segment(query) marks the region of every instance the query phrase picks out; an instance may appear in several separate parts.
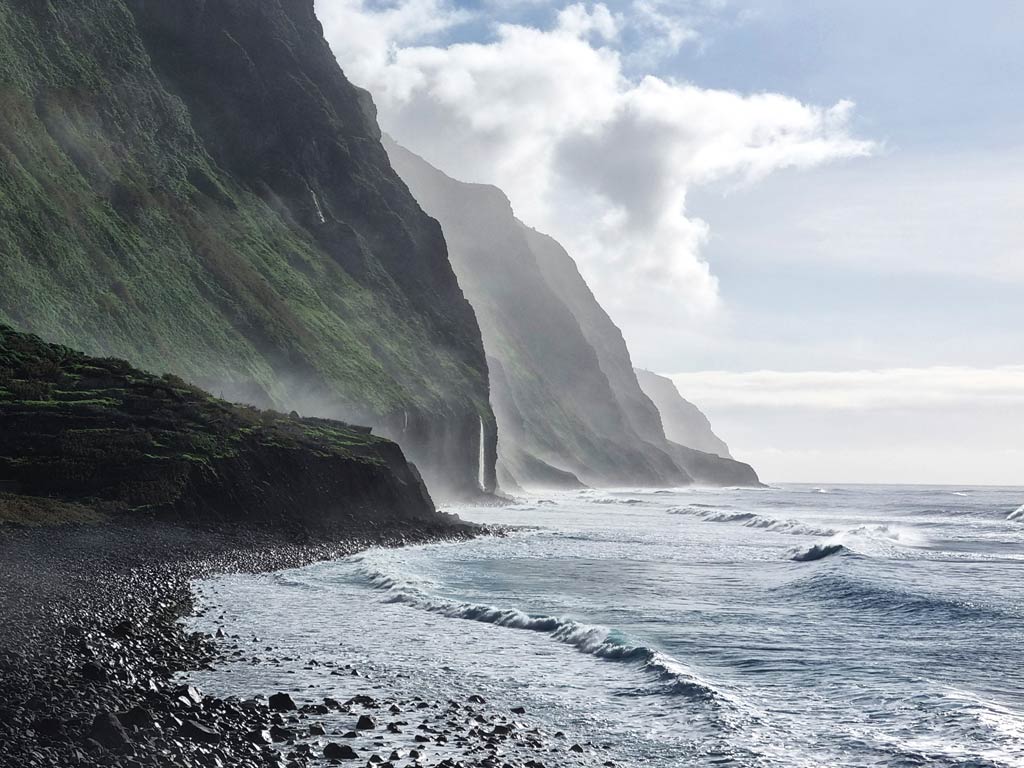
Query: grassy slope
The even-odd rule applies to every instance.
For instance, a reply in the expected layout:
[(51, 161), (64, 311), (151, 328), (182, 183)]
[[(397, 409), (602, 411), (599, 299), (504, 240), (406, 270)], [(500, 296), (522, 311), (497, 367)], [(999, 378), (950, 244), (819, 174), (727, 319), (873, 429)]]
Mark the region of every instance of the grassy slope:
[[(298, 518), (308, 513), (311, 523), (342, 510), (377, 517), (414, 513), (429, 516), (433, 509), (395, 444), (343, 423), (317, 419), (304, 419), (225, 403), (171, 375), (160, 377), (137, 370), (121, 360), (94, 358), (0, 325), (0, 418), (6, 427), (0, 435), (0, 522), (80, 522), (121, 515), (198, 515), (199, 519)], [(263, 470), (272, 465), (280, 477)]]
[(153, 371), (174, 371), (199, 382), (226, 388), (231, 396), (280, 405), (323, 400), (351, 415), (387, 415), (409, 407), (440, 414), (465, 401), (487, 418), (486, 373), (438, 343), (436, 329), (414, 312), (384, 270), (376, 269), (376, 283), (357, 282), (334, 260), (325, 257), (307, 232), (218, 168), (195, 135), (187, 109), (158, 83), (130, 13), (119, 0), (98, 5), (83, 0), (43, 3), (0, 0), (0, 251), (4, 278), (0, 283), (0, 319), (96, 354), (117, 354)]

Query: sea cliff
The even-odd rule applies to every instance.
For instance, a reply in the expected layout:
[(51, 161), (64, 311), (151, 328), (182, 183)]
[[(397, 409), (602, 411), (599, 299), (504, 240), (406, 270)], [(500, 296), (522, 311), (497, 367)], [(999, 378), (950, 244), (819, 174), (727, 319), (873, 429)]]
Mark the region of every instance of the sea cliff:
[(46, 3), (4, 0), (0, 4), (0, 237), (5, 272), (0, 287), (0, 321), (95, 355), (119, 357), (158, 373), (170, 372), (234, 401), (375, 426), (401, 443), (440, 497), (475, 495), (494, 486), (495, 424), (488, 400), (487, 366), (476, 321), (450, 267), (441, 230), (419, 207), (387, 162), (368, 94), (348, 83), (323, 37), (310, 0), (243, 0), (228, 2), (125, 0)]

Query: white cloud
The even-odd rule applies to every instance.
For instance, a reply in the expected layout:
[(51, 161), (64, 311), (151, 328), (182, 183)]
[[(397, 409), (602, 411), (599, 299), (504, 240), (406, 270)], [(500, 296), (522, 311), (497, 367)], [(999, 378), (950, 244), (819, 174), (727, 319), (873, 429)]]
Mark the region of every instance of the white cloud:
[(700, 32), (686, 17), (671, 12), (664, 3), (653, 0), (634, 0), (631, 8), (635, 25), (644, 34), (645, 44), (641, 49), (630, 54), (631, 62), (636, 66), (655, 63), (663, 58), (678, 53), (686, 44), (698, 42), (701, 38)]
[(842, 410), (929, 409), (944, 407), (1000, 407), (1024, 405), (1024, 365), (985, 368), (955, 367), (902, 368), (881, 370), (843, 371), (808, 371), (702, 372), (675, 374), (671, 376), (685, 396), (708, 408), (736, 408), (740, 407)]
[(557, 28), (576, 38), (586, 38), (593, 36), (600, 40), (612, 42), (619, 36), (619, 22), (606, 6), (601, 4), (592, 7), (588, 7), (580, 2), (563, 8), (557, 15)]
[(838, 265), (885, 274), (958, 275), (1019, 282), (1024, 278), (1024, 150), (997, 151), (967, 148), (942, 153), (882, 155), (861, 163), (839, 165), (817, 173), (813, 179), (784, 173), (759, 186), (723, 197), (708, 195), (700, 207), (723, 225), (719, 231), (734, 260), (780, 264)]
[(970, 484), (1012, 485), (1024, 483), (1021, 467), (1024, 447), (1019, 426), (1024, 422), (1024, 365), (986, 368), (960, 367), (911, 368), (852, 371), (805, 371), (705, 372), (672, 375), (682, 394), (700, 406), (737, 457), (754, 465), (762, 478), (770, 482)]
[(434, 35), (466, 20), (452, 5), (436, 0), (400, 0), (381, 11), (364, 0), (319, 0), (317, 8), (338, 58), (352, 80), (374, 92), (383, 125), (396, 139), (457, 178), (496, 184), (506, 191), (524, 221), (557, 237), (576, 256), (599, 298), (613, 311), (641, 303), (670, 323), (691, 313), (711, 311), (718, 303), (717, 282), (700, 254), (709, 232), (708, 223), (687, 214), (687, 193), (695, 186), (720, 181), (751, 182), (781, 168), (814, 166), (838, 158), (868, 154), (873, 146), (850, 135), (850, 103), (818, 108), (778, 94), (744, 95), (651, 76), (635, 79), (627, 76), (617, 41), (625, 25), (659, 25), (673, 46), (682, 45), (688, 34), (680, 21), (665, 14), (663, 4), (639, 1), (635, 10), (613, 15), (605, 5), (567, 4), (549, 29), (498, 23), (492, 40), (442, 46), (425, 44)]

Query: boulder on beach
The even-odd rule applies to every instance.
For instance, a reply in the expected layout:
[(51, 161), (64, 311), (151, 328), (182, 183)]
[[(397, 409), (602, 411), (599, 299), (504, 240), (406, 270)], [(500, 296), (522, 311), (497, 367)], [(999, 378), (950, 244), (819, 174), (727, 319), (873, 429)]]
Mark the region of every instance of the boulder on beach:
[(327, 744), (324, 749), (324, 755), (327, 759), (334, 760), (349, 760), (358, 759), (358, 755), (350, 746), (337, 744), (332, 742)]
[(272, 710), (280, 712), (287, 711), (295, 711), (297, 707), (294, 701), (288, 693), (279, 692), (269, 697), (269, 705)]
[(112, 751), (119, 751), (127, 748), (130, 744), (129, 736), (117, 717), (112, 712), (100, 712), (94, 718), (89, 736), (93, 740)]
[(220, 742), (223, 738), (221, 732), (215, 728), (206, 725), (193, 720), (185, 720), (181, 727), (180, 732), (183, 737), (195, 742), (207, 744), (215, 744)]

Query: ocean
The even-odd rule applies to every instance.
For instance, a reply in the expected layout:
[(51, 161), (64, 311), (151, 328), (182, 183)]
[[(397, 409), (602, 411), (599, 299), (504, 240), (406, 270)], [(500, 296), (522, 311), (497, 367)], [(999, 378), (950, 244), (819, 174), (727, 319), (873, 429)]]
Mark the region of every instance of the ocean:
[[(194, 682), (216, 695), (250, 696), (287, 687), (321, 696), (357, 685), (393, 695), (457, 698), (471, 695), (524, 708), (531, 718), (601, 756), (597, 766), (1024, 766), (1024, 488), (784, 485), (767, 489), (593, 490), (537, 494), (504, 508), (459, 508), (464, 519), (519, 527), (507, 536), (362, 553), (342, 560), (274, 574), (223, 576), (197, 584), (204, 615), (192, 620), (197, 630), (219, 629), (251, 641), (252, 649), (193, 677)], [(357, 680), (338, 675), (342, 662), (359, 671)]]

